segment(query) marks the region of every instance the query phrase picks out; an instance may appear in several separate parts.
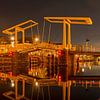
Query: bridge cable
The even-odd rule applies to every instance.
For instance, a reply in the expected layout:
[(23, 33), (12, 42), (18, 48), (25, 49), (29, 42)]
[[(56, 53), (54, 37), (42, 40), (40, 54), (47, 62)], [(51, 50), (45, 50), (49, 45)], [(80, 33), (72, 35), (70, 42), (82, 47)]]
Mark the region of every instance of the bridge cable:
[(44, 37), (45, 25), (45, 19), (43, 23), (42, 35), (42, 43), (44, 38)]
[(33, 27), (31, 27), (31, 31), (32, 41), (33, 44)]
[(39, 38), (39, 28), (37, 24), (37, 32)]
[(48, 44), (50, 41), (50, 37), (51, 29), (51, 25), (50, 23), (49, 28), (48, 39)]

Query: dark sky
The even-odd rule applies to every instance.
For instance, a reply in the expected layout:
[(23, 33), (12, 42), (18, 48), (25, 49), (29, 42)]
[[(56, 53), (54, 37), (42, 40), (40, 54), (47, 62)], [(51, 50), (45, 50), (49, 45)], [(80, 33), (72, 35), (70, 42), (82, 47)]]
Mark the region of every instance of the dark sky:
[[(43, 17), (46, 16), (81, 16), (91, 17), (93, 21), (93, 25), (92, 26), (88, 25), (72, 25), (71, 28), (72, 40), (73, 44), (76, 43), (84, 43), (87, 37), (93, 45), (98, 46), (99, 46), (100, 42), (100, 27), (99, 29), (100, 23), (100, 0), (0, 0), (0, 29), (2, 30), (12, 26), (18, 23), (25, 21), (29, 19), (31, 19), (40, 23), (40, 33), (43, 26), (42, 24), (43, 22)], [(61, 39), (62, 35), (62, 31), (58, 29), (59, 27), (59, 25), (53, 26), (57, 28), (52, 31), (52, 39), (52, 40), (59, 41), (63, 40)], [(53, 27), (52, 25), (52, 30), (53, 30)], [(60, 27), (61, 29), (63, 28), (61, 27)], [(56, 33), (53, 33), (54, 32)]]

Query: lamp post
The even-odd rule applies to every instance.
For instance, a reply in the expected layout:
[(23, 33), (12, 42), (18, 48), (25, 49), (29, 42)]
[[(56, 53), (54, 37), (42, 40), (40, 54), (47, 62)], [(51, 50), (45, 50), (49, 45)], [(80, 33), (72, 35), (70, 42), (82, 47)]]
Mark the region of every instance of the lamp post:
[(39, 38), (37, 36), (35, 39), (35, 42), (39, 42)]
[(91, 40), (87, 39), (86, 40), (86, 51), (90, 50), (89, 49), (89, 41)]

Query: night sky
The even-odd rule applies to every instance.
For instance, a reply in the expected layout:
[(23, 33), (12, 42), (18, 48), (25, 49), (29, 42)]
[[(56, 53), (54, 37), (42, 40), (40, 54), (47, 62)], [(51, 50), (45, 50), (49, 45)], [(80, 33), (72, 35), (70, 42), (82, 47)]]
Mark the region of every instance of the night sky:
[[(76, 44), (84, 43), (87, 38), (88, 38), (93, 45), (100, 47), (100, 33), (99, 35), (100, 31), (100, 0), (0, 0), (0, 31), (2, 31), (4, 29), (8, 28), (21, 22), (25, 21), (29, 19), (31, 19), (35, 21), (40, 23), (39, 25), (40, 33), (42, 33), (43, 21), (43, 17), (46, 16), (72, 16), (83, 17), (81, 16), (91, 17), (93, 21), (93, 25), (72, 25), (71, 28), (72, 40), (73, 44), (78, 43)], [(52, 35), (51, 39), (52, 41), (61, 42), (62, 40), (62, 26), (59, 26), (59, 24), (52, 24)], [(59, 31), (59, 27), (61, 28)]]

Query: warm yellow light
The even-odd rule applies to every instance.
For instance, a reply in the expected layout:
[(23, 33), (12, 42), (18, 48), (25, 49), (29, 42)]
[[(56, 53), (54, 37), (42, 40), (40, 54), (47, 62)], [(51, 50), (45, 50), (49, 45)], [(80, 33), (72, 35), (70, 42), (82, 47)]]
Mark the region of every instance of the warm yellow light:
[(14, 83), (11, 83), (11, 87), (14, 87)]
[(12, 36), (11, 39), (13, 42), (15, 38)]
[(14, 81), (15, 80), (11, 80), (11, 87), (14, 87), (15, 86)]
[(80, 56), (78, 55), (77, 53), (75, 56), (76, 58)]
[(82, 72), (86, 71), (84, 70), (86, 69), (82, 68)]
[(39, 38), (37, 36), (35, 39), (35, 42), (38, 42), (39, 40)]
[(38, 82), (35, 82), (35, 85), (38, 86), (39, 85)]
[(14, 41), (12, 41), (11, 44), (12, 47), (14, 47)]

